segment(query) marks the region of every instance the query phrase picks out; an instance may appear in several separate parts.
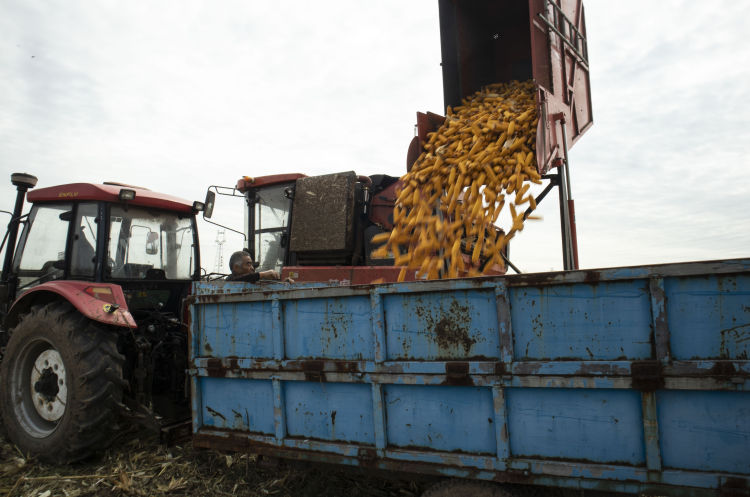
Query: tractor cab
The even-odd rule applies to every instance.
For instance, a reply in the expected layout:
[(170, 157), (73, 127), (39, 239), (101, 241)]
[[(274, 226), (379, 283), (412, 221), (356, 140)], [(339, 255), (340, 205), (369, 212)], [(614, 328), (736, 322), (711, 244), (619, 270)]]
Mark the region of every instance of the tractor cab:
[[(199, 276), (198, 244), (193, 206), (185, 201), (141, 188), (111, 184), (102, 185), (79, 183), (38, 189), (27, 194), (32, 207), (25, 219), (8, 278), (8, 293), (11, 300), (45, 283), (60, 280), (86, 281), (96, 283), (115, 283), (122, 288), (131, 313), (156, 308), (177, 312), (180, 298), (185, 296), (191, 281)], [(104, 286), (93, 286), (88, 292), (99, 298), (112, 300)]]

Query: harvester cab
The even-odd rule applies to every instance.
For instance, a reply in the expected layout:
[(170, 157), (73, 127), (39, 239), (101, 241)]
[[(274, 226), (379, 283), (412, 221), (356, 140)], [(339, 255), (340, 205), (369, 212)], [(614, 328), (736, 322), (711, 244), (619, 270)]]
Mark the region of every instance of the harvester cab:
[[(203, 205), (136, 187), (113, 183), (98, 184), (78, 183), (37, 189), (26, 194), (36, 183), (34, 176), (14, 174), (12, 180), (19, 190), (6, 237), (6, 250), (0, 286), (0, 343), (3, 353), (0, 374), (0, 414), (11, 439), (23, 450), (50, 461), (67, 462), (82, 458), (106, 444), (116, 419), (124, 413), (157, 429), (163, 424), (189, 418), (189, 396), (186, 388), (187, 332), (182, 315), (191, 283), (201, 275), (195, 214)], [(25, 196), (32, 205), (27, 215), (21, 215)]]
[(211, 186), (207, 192), (205, 218), (209, 219), (217, 194), (243, 197), (245, 201), (245, 222), (241, 232), (246, 238), (246, 249), (261, 270), (278, 270), (284, 279), (288, 277), (300, 282), (322, 282), (337, 281), (343, 284), (362, 284), (380, 281), (396, 281), (400, 268), (395, 267), (393, 258), (373, 259), (371, 255), (374, 248), (372, 237), (393, 228), (393, 210), (399, 178), (384, 175), (362, 176), (350, 171), (317, 176), (307, 176), (303, 174), (281, 174), (253, 178), (245, 176), (239, 180), (234, 188)]

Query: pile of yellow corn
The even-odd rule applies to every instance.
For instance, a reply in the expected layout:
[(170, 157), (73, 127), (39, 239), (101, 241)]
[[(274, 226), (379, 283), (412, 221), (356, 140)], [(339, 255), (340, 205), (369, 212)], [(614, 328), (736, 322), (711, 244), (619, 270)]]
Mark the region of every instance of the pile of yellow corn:
[[(445, 123), (435, 132), (429, 134), (424, 150), (411, 169), (402, 179), (404, 186), (398, 195), (394, 212), (394, 230), (373, 237), (373, 243), (386, 243), (372, 253), (374, 257), (387, 257), (390, 252), (395, 258), (395, 265), (404, 265), (398, 280), (403, 281), (407, 270), (416, 270), (418, 278), (437, 279), (442, 277), (473, 276), (485, 273), (495, 265), (505, 266), (499, 252), (517, 232), (523, 230), (524, 210), (515, 208), (528, 203), (533, 210), (536, 206), (534, 198), (529, 192), (530, 182), (541, 183), (535, 161), (535, 143), (537, 122), (534, 85), (532, 81), (514, 82), (490, 85), (464, 100), (461, 106), (452, 109), (448, 107)], [(513, 223), (505, 232), (495, 229), (493, 225), (507, 204)], [(470, 256), (471, 263), (464, 263), (463, 251)]]

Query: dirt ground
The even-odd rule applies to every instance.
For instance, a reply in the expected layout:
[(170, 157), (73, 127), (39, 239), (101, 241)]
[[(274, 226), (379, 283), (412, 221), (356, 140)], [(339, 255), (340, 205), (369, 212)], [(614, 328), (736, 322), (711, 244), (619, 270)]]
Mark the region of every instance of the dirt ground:
[(365, 474), (354, 468), (343, 469), (282, 464), (272, 468), (264, 467), (255, 456), (247, 454), (227, 454), (206, 450), (193, 449), (190, 443), (169, 447), (161, 446), (154, 435), (141, 431), (128, 431), (120, 434), (109, 450), (82, 463), (62, 466), (50, 466), (32, 458), (27, 458), (4, 436), (0, 435), (0, 497), (56, 497), (129, 496), (219, 496), (338, 497), (418, 497), (428, 484), (404, 480), (382, 478)]

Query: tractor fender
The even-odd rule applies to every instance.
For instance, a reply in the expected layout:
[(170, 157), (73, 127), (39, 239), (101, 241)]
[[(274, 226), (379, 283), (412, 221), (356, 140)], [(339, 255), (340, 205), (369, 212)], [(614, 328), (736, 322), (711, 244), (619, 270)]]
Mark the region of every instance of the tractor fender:
[[(72, 305), (84, 316), (92, 320), (102, 323), (121, 327), (136, 328), (137, 324), (129, 311), (122, 289), (119, 285), (114, 284), (77, 281), (50, 281), (36, 286), (26, 291), (16, 299), (9, 311), (6, 321), (6, 328), (12, 328), (18, 323), (20, 316), (27, 312), (32, 305), (47, 303), (56, 300), (66, 300)], [(112, 302), (93, 297), (98, 294), (105, 294), (114, 300), (114, 306)], [(87, 292), (88, 288), (91, 293)]]

